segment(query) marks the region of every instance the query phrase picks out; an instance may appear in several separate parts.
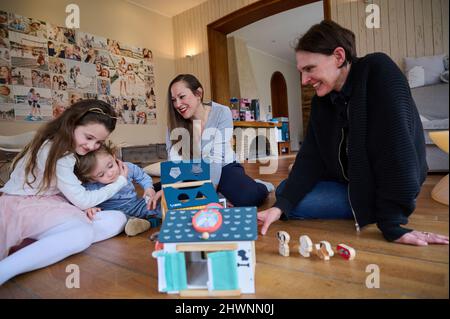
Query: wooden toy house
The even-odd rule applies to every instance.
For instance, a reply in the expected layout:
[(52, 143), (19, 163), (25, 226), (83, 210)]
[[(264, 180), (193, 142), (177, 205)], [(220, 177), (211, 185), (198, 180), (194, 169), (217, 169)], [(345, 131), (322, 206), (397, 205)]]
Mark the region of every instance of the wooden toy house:
[(167, 210), (159, 235), (159, 250), (155, 250), (152, 255), (157, 258), (158, 268), (158, 291), (171, 294), (180, 294), (180, 296), (233, 296), (255, 292), (255, 247), (254, 242), (257, 238), (257, 211), (255, 207), (220, 208), (214, 204), (200, 210)]

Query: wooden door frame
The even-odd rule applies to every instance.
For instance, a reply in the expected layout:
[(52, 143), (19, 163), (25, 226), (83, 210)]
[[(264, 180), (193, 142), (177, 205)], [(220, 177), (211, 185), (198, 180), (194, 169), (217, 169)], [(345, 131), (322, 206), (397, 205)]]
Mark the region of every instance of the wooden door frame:
[[(235, 31), (245, 26), (270, 16), (301, 6), (322, 0), (260, 0), (231, 13), (207, 25), (210, 77), (211, 99), (221, 104), (228, 105), (230, 96), (228, 61), (227, 34)], [(323, 0), (324, 15), (324, 19), (331, 20), (331, 0)]]

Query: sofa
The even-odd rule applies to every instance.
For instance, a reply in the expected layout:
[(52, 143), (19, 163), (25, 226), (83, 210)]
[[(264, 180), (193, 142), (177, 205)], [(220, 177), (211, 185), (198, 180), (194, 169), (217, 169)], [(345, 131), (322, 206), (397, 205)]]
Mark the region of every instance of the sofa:
[(426, 145), (426, 152), (427, 162), (430, 172), (445, 172), (449, 171), (449, 155), (443, 151), (434, 144), (429, 137), (429, 133), (433, 131), (449, 130), (449, 83), (440, 83), (430, 85), (413, 88), (412, 87), (411, 92), (422, 121)]
[(413, 57), (408, 57), (404, 58), (405, 74), (408, 80), (413, 98), (420, 115), (423, 127), (426, 144), (426, 150), (427, 162), (430, 172), (447, 172), (449, 169), (449, 155), (435, 145), (429, 136), (429, 132), (449, 130), (449, 68), (448, 55), (442, 54), (433, 56)]

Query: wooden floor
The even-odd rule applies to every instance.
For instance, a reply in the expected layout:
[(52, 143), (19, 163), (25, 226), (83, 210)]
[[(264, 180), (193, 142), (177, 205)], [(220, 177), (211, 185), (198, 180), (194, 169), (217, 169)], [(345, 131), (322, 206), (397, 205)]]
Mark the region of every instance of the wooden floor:
[[(242, 298), (449, 298), (449, 246), (440, 246), (416, 247), (389, 243), (384, 240), (375, 226), (368, 226), (358, 236), (351, 221), (300, 221), (278, 222), (273, 225), (266, 236), (259, 236), (256, 245), (256, 295), (243, 295)], [(177, 298), (176, 296), (157, 293), (157, 261), (150, 256), (154, 245), (148, 238), (155, 229), (135, 237), (128, 238), (123, 234), (109, 240), (95, 244), (82, 253), (70, 257), (52, 266), (16, 277), (0, 288), (0, 298)], [(420, 194), (416, 210), (410, 219), (409, 227), (419, 230), (449, 235), (449, 208), (434, 201), (430, 197), (431, 189), (443, 175), (429, 175)], [(357, 252), (356, 260), (348, 262), (337, 256), (333, 257), (329, 262), (325, 262), (314, 256), (308, 259), (300, 256), (298, 252), (298, 237), (304, 234), (309, 235), (313, 241), (328, 240), (334, 247), (340, 243), (345, 243), (355, 248)], [(293, 155), (280, 158), (278, 173), (270, 175), (259, 175), (258, 164), (245, 164), (248, 174), (269, 181), (276, 185), (287, 176), (287, 166), (295, 160)], [(291, 257), (283, 257), (278, 254), (278, 247), (275, 233), (279, 230), (288, 231), (291, 236)], [(67, 289), (65, 285), (67, 274), (65, 270), (68, 264), (75, 264), (79, 266), (81, 275), (81, 284), (79, 289)], [(366, 288), (366, 278), (370, 273), (366, 272), (366, 267), (371, 264), (377, 264), (380, 270), (380, 288)], [(270, 207), (275, 200), (272, 194), (263, 207)]]

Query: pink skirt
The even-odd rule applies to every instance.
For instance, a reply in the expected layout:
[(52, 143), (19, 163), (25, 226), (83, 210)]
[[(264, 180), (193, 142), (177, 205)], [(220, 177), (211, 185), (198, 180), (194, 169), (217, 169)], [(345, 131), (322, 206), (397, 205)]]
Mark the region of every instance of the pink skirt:
[(0, 197), (0, 260), (6, 257), (10, 248), (19, 244), (26, 238), (30, 238), (34, 239), (44, 232), (72, 218), (77, 218), (88, 221), (85, 213), (78, 208), (71, 204), (62, 195), (42, 196), (23, 196), (2, 194)]

